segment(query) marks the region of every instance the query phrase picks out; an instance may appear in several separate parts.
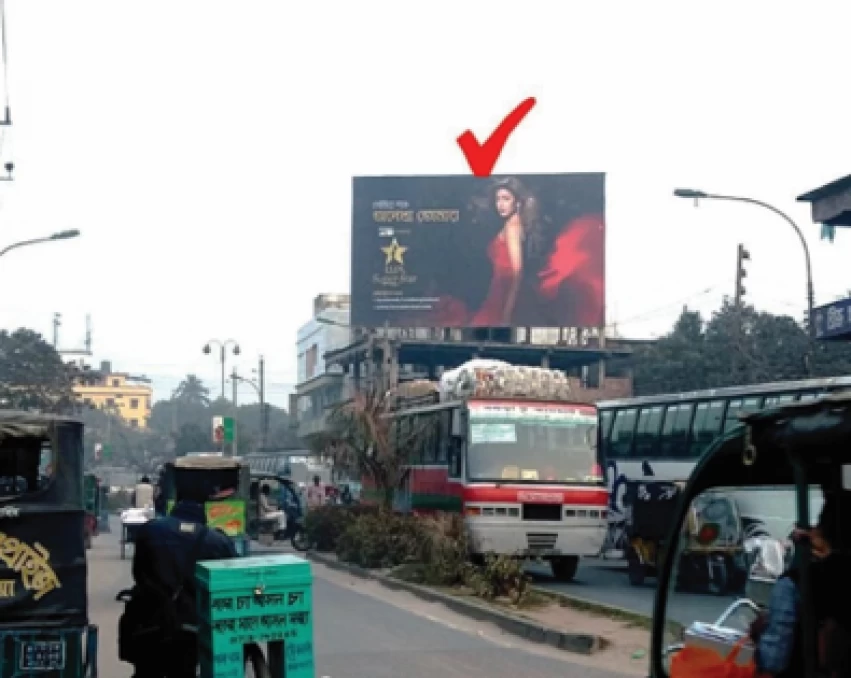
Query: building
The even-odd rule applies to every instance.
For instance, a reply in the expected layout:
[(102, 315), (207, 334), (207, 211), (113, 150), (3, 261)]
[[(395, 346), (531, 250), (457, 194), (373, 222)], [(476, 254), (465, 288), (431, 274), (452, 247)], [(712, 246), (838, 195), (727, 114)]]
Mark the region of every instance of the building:
[(83, 404), (118, 415), (129, 427), (142, 429), (147, 428), (152, 406), (153, 390), (148, 379), (119, 372), (113, 372), (109, 362), (103, 362), (98, 372), (90, 372), (73, 387), (74, 393)]
[[(564, 371), (570, 379), (579, 400), (586, 402), (631, 396), (632, 380), (628, 364), (633, 351), (629, 341), (608, 340), (595, 330), (527, 328), (505, 329), (413, 329), (383, 328), (363, 331), (335, 322), (336, 329), (346, 329), (345, 333), (329, 334), (323, 338), (325, 351), (308, 360), (309, 346), (320, 344), (299, 343), (299, 381), (291, 408), (299, 437), (308, 446), (327, 429), (327, 415), (333, 406), (348, 399), (358, 388), (368, 384), (380, 372), (393, 384), (420, 379), (437, 380), (445, 370), (454, 368), (474, 358), (492, 358), (518, 365), (547, 367)], [(308, 365), (318, 365), (314, 372), (307, 369)], [(310, 333), (299, 333), (299, 342)], [(313, 327), (315, 319), (304, 328)], [(328, 320), (318, 322), (328, 326)]]
[[(811, 204), (813, 222), (822, 226), (822, 236), (832, 239), (836, 227), (851, 227), (851, 174), (802, 195), (796, 199), (800, 202), (806, 202)], [(851, 340), (851, 298), (836, 301), (813, 309), (813, 320), (816, 338), (822, 340)]]
[(343, 399), (344, 375), (339, 367), (328, 371), (325, 355), (351, 343), (352, 329), (349, 325), (350, 296), (346, 294), (322, 294), (315, 298), (312, 318), (297, 331), (297, 386), (290, 409), (294, 426), (299, 421), (299, 436), (304, 437), (321, 431), (323, 416), (327, 407)]

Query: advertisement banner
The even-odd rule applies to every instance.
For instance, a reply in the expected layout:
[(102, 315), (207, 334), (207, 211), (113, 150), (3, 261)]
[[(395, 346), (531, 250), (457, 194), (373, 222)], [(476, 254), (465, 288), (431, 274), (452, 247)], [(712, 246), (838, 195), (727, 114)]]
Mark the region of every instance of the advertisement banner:
[(83, 540), (84, 526), (84, 511), (59, 512), (53, 507), (21, 505), (16, 508), (7, 507), (0, 519), (0, 627), (5, 628), (24, 626), (28, 624), (84, 625), (87, 621), (86, 553)]
[(357, 177), (353, 179), (351, 323), (363, 327), (596, 327), (605, 325), (605, 175), (601, 173), (520, 175), (480, 178), (469, 176)]
[[(245, 501), (239, 500), (218, 500), (205, 503), (205, 510), (208, 528), (220, 530), (230, 537), (236, 537), (245, 534), (247, 530), (246, 511)], [(170, 514), (175, 504), (174, 500), (168, 500), (166, 512)]]

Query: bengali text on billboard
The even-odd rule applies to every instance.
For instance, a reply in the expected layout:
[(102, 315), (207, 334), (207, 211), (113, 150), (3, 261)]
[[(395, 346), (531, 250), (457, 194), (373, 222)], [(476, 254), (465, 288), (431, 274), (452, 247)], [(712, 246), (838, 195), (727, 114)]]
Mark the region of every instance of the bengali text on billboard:
[(469, 176), (397, 177), (356, 177), (353, 181), (352, 285), (352, 325), (370, 327), (602, 327), (605, 323), (605, 175), (601, 173), (521, 175), (480, 178)]

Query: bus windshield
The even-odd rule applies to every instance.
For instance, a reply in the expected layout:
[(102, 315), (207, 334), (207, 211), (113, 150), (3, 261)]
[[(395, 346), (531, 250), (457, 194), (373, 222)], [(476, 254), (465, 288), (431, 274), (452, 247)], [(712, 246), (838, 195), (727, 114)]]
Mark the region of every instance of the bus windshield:
[(470, 405), (467, 458), (467, 478), (474, 482), (517, 482), (533, 484), (558, 482), (585, 483), (602, 483), (596, 448), (597, 429), (596, 412), (593, 407), (546, 403), (524, 404), (502, 402), (498, 403), (474, 403)]

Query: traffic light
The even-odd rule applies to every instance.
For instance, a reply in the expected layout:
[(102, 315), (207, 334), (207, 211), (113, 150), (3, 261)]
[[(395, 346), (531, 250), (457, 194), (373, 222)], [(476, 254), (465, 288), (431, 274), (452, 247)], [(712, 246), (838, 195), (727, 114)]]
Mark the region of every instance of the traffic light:
[(746, 289), (743, 283), (744, 279), (747, 275), (745, 268), (745, 262), (750, 260), (750, 253), (745, 249), (744, 245), (740, 243), (738, 246), (737, 257), (736, 279), (735, 296), (735, 302), (736, 306), (742, 305), (742, 300), (746, 293)]

